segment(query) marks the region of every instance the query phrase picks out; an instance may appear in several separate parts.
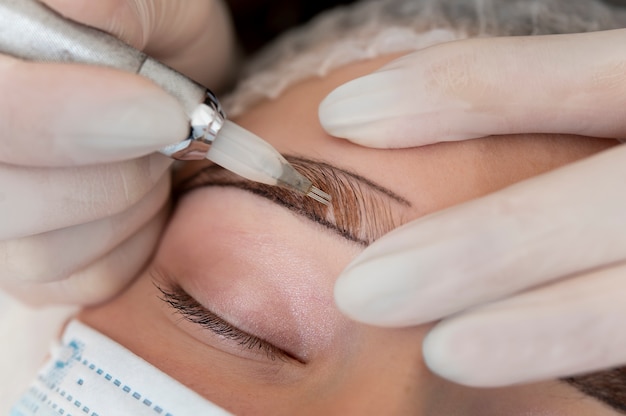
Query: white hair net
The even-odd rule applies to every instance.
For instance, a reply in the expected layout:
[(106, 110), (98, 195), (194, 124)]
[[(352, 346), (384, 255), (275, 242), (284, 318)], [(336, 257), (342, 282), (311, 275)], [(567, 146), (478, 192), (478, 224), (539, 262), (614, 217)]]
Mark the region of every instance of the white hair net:
[(323, 76), (335, 68), (354, 62), (396, 52), (417, 50), (443, 42), (473, 37), (512, 36), (573, 33), (613, 29), (626, 27), (626, 8), (611, 6), (596, 0), (368, 0), (325, 12), (305, 26), (289, 31), (252, 59), (235, 91), (223, 101), (228, 116), (236, 116), (263, 99), (277, 97), (288, 87), (301, 80), (315, 76)]

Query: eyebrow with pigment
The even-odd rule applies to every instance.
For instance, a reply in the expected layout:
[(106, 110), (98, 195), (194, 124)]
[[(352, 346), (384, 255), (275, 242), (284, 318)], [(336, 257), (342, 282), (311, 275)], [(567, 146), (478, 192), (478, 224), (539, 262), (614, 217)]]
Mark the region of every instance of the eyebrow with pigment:
[(360, 175), (324, 162), (286, 155), (287, 160), (301, 173), (310, 179), (313, 184), (331, 195), (332, 199), (330, 206), (326, 206), (312, 199), (287, 189), (253, 182), (243, 178), (216, 165), (211, 165), (203, 168), (177, 185), (174, 192), (177, 198), (197, 188), (215, 186), (239, 188), (268, 199), (331, 230), (346, 239), (363, 246), (367, 246), (381, 236), (403, 223), (402, 211), (412, 205), (408, 200)]

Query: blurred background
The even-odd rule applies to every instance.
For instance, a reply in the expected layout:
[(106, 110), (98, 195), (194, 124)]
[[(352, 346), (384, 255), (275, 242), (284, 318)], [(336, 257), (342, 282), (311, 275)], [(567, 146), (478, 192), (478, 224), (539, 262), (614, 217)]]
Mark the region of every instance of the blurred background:
[(355, 0), (312, 0), (308, 1), (286, 0), (226, 0), (232, 11), (235, 28), (238, 33), (242, 49), (248, 54), (256, 51), (283, 31), (306, 22), (322, 11), (336, 6), (355, 2)]
[[(357, 0), (311, 0), (307, 1), (287, 0), (226, 0), (232, 11), (235, 27), (239, 35), (243, 51), (248, 54), (254, 52), (285, 30), (303, 23), (309, 20), (322, 11), (340, 5), (353, 3)], [(626, 7), (626, 0), (602, 0), (606, 2)]]

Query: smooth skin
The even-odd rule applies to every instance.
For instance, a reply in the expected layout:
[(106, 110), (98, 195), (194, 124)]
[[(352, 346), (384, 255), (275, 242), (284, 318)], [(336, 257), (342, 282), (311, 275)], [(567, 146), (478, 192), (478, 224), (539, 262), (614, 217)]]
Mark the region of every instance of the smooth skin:
[[(30, 304), (63, 303), (88, 304), (104, 300), (120, 291), (142, 268), (153, 251), (165, 222), (166, 203), (170, 194), (169, 159), (153, 153), (163, 146), (184, 139), (188, 131), (187, 117), (178, 102), (154, 84), (138, 76), (109, 69), (76, 65), (26, 62), (7, 56), (0, 56), (0, 125), (0, 234), (0, 286)], [(209, 87), (217, 89), (224, 84), (234, 60), (233, 37), (228, 14), (221, 0), (193, 0), (182, 2), (159, 0), (45, 0), (47, 4), (69, 18), (107, 31)]]
[[(623, 294), (626, 287), (626, 195), (623, 190), (626, 179), (626, 147), (620, 147), (487, 197), (414, 222), (370, 247), (342, 273), (335, 291), (337, 303), (347, 315), (359, 321), (380, 326), (409, 326), (445, 318), (426, 339), (425, 356), (431, 368), (442, 376), (472, 386), (495, 386), (592, 371), (626, 364), (626, 333), (622, 330), (626, 309)], [(626, 51), (618, 46), (626, 42), (626, 29), (582, 34), (467, 40), (440, 45), (410, 54), (373, 73), (339, 87), (320, 106), (321, 122), (329, 133), (366, 146), (398, 148), (500, 135), (505, 140), (514, 133), (555, 133), (626, 139)]]
[[(326, 414), (443, 415), (484, 416), (613, 415), (618, 414), (564, 383), (553, 381), (500, 389), (474, 389), (453, 384), (431, 373), (423, 363), (421, 344), (430, 326), (390, 329), (361, 324), (346, 318), (334, 304), (333, 289), (337, 276), (363, 249), (328, 229), (262, 197), (234, 187), (215, 186), (193, 190), (180, 200), (152, 264), (127, 291), (108, 303), (82, 311), (79, 318), (217, 404), (238, 415), (315, 415)], [(511, 136), (393, 151), (369, 149), (325, 134), (317, 118), (317, 107), (325, 95), (338, 85), (369, 72), (387, 62), (388, 58), (346, 66), (323, 79), (313, 79), (292, 87), (278, 99), (260, 104), (235, 121), (267, 140), (283, 153), (318, 159), (358, 173), (410, 200), (413, 206), (391, 205), (391, 216), (407, 221), (470, 199), (613, 146), (612, 141), (569, 136)], [(259, 350), (249, 349), (186, 320), (165, 303), (157, 286), (166, 287), (168, 279), (177, 283), (204, 306), (237, 327), (289, 351), (304, 361), (272, 359)], [(207, 165), (195, 162), (179, 173), (185, 177)]]

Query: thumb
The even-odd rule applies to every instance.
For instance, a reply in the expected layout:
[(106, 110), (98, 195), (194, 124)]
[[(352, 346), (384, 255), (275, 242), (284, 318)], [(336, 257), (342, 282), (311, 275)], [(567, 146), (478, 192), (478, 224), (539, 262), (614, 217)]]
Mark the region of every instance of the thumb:
[(101, 0), (96, 2), (85, 0), (41, 0), (46, 4), (61, 14), (71, 19), (107, 32), (119, 38), (138, 49), (144, 49), (149, 39), (150, 27), (149, 11), (154, 2), (141, 0)]
[(346, 138), (362, 145), (381, 148), (418, 146), (443, 141), (453, 141), (502, 134), (531, 133), (566, 133), (598, 137), (625, 138), (624, 101), (626, 94), (626, 50), (617, 46), (626, 42), (626, 29), (591, 33), (527, 37), (475, 39), (446, 43), (412, 53), (394, 61), (375, 72), (342, 85), (328, 95), (320, 106), (319, 114), (322, 125), (331, 135)]
[(199, 82), (212, 88), (219, 87), (228, 75), (226, 72), (234, 60), (234, 44), (228, 11), (223, 2), (218, 0), (190, 0), (183, 2), (167, 0), (100, 0), (96, 2), (88, 0), (41, 0), (68, 18), (108, 32), (136, 48), (144, 51), (153, 57)]

